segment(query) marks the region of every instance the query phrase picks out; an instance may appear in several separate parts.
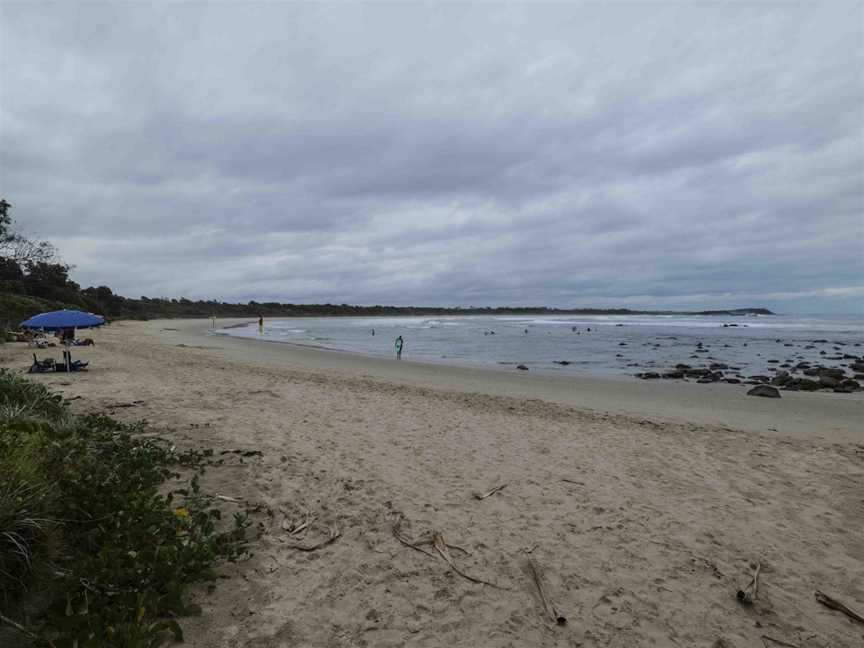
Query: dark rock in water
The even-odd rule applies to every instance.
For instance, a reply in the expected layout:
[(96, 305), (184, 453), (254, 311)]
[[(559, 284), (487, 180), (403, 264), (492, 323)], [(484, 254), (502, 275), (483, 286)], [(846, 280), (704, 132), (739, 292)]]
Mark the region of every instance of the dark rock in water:
[(696, 349), (695, 352), (696, 353), (708, 353), (709, 351), (710, 350), (706, 349), (699, 347), (701, 348)]
[(813, 349), (816, 347), (812, 345), (807, 345), (803, 348), (808, 350)]
[(784, 346), (787, 347), (793, 347), (794, 345), (790, 343), (784, 343)]
[(823, 355), (827, 355), (827, 352), (823, 350), (822, 349), (819, 353), (819, 354), (825, 356)]
[(624, 342), (621, 342), (617, 345), (620, 346), (626, 346), (628, 345)]
[(809, 376), (817, 376), (818, 374), (818, 369), (812, 368), (804, 368), (803, 371), (804, 375)]
[(704, 378), (699, 378), (697, 381), (698, 384), (709, 384), (715, 382), (715, 380), (711, 377), (702, 377)]
[(842, 369), (836, 368), (831, 368), (821, 367), (817, 369), (817, 373), (820, 377), (825, 376), (833, 378), (839, 381), (845, 379), (845, 373)]
[(813, 344), (821, 344), (828, 343), (828, 340), (824, 339), (818, 339), (816, 340), (812, 340)]
[(723, 380), (727, 383), (732, 384), (740, 384), (741, 380), (737, 378), (726, 378)]
[(858, 356), (850, 354), (843, 354), (843, 359), (845, 359), (859, 361), (860, 359)]
[(845, 379), (834, 389), (835, 393), (837, 391), (845, 393), (851, 393), (860, 389), (861, 389), (861, 385), (856, 380), (850, 379)]
[(773, 364), (779, 363), (779, 360), (775, 359), (770, 359), (766, 362)]
[(747, 377), (749, 380), (761, 383), (766, 383), (770, 381), (771, 380), (768, 376), (762, 375), (752, 375)]
[(852, 377), (856, 380), (864, 380), (864, 373), (855, 373)]
[(854, 362), (849, 365), (852, 370), (858, 372), (864, 372), (864, 362), (858, 361), (859, 362)]
[(831, 360), (840, 360), (844, 359), (842, 355), (835, 355), (833, 356), (826, 356), (826, 359)]
[(570, 365), (572, 363), (569, 361), (564, 360), (560, 360), (558, 361), (554, 361), (554, 363), (559, 365), (566, 366)]
[(671, 372), (666, 372), (662, 374), (662, 378), (667, 379), (683, 379), (685, 374), (681, 371), (669, 371)]
[(646, 372), (642, 373), (635, 374), (636, 377), (643, 379), (658, 379), (661, 377), (659, 373), (653, 372)]
[(833, 377), (825, 375), (820, 375), (818, 379), (820, 384), (825, 387), (830, 388), (835, 388), (840, 385), (840, 381)]
[(520, 364), (516, 366), (516, 369), (524, 371), (528, 371), (529, 369), (526, 365), (522, 364)]
[(706, 376), (710, 374), (710, 370), (706, 369), (694, 368), (696, 369), (689, 369), (684, 372), (687, 377), (696, 378), (701, 378)]
[(676, 364), (675, 369), (681, 371), (691, 369), (691, 365), (684, 364), (678, 363), (680, 364)]
[(754, 387), (747, 392), (747, 395), (754, 396), (758, 396), (770, 398), (781, 398), (780, 392), (776, 388), (765, 385), (759, 385)]
[(728, 365), (721, 363), (713, 363), (709, 366), (712, 371), (721, 370), (725, 370), (729, 369)]
[(616, 354), (617, 359), (618, 358), (622, 358), (624, 357), (623, 355), (619, 353), (620, 354)]
[(803, 391), (815, 391), (821, 389), (821, 384), (817, 381), (805, 378), (795, 379), (795, 383), (798, 388)]
[(786, 371), (782, 371), (770, 380), (771, 385), (780, 386), (784, 386), (788, 383), (794, 379)]

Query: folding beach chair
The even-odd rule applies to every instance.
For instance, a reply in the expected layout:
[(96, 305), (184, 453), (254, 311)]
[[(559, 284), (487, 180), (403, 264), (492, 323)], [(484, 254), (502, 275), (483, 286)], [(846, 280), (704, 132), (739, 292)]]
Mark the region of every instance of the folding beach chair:
[(28, 373), (42, 373), (55, 371), (55, 362), (53, 358), (48, 358), (44, 360), (38, 360), (35, 353), (33, 355), (33, 364), (29, 367)]

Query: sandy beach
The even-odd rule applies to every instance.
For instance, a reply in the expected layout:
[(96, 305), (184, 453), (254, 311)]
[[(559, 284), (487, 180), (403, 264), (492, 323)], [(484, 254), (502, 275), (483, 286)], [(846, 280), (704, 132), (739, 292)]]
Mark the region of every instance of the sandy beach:
[[(818, 589), (864, 614), (864, 394), (785, 392), (780, 400), (748, 397), (742, 387), (560, 378), (379, 359), (206, 334), (209, 320), (119, 322), (92, 333), (97, 346), (74, 351), (78, 358), (92, 361), (88, 373), (33, 376), (71, 400), (75, 412), (108, 411), (123, 421), (145, 420), (180, 447), (207, 446), (231, 460), (206, 472), (206, 489), (261, 506), (261, 534), (248, 561), (225, 567), (215, 590), (197, 593), (204, 615), (185, 621), (187, 645), (198, 647), (379, 646), (656, 646), (755, 647), (776, 645), (768, 637), (803, 647), (864, 646), (864, 626), (820, 605), (813, 596)], [(530, 558), (544, 570), (549, 596), (569, 620), (558, 626), (546, 615), (526, 563)], [(0, 346), (0, 365), (25, 370), (33, 351), (20, 344)], [(758, 561), (761, 566), (758, 595), (753, 606), (741, 606), (734, 597)], [(408, 547), (393, 534), (401, 522), (401, 539), (417, 542), (441, 533), (458, 574), (431, 543)], [(323, 540), (332, 526), (341, 532), (337, 541), (313, 553), (290, 548)], [(293, 536), (284, 529), (309, 514), (309, 528)], [(507, 485), (481, 502), (472, 494)], [(227, 450), (257, 450), (263, 454), (244, 458)]]

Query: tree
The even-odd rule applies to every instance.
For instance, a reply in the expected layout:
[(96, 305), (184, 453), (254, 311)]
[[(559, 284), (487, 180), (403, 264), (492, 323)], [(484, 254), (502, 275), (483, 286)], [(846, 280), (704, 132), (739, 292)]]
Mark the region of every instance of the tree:
[(8, 212), (12, 205), (4, 199), (0, 198), (0, 245), (4, 244), (11, 240), (14, 236), (11, 231), (11, 217)]
[(41, 264), (56, 264), (61, 263), (56, 249), (50, 242), (33, 240), (15, 231), (12, 218), (9, 213), (12, 205), (4, 199), (0, 198), (0, 258), (10, 259), (14, 261), (22, 268), (29, 271), (29, 267)]

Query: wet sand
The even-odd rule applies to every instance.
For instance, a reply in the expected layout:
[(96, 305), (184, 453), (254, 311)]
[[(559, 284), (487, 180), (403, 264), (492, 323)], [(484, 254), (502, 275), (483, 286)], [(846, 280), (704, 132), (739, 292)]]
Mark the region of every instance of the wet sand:
[[(263, 505), (274, 514), (258, 516), (264, 530), (249, 561), (228, 568), (214, 593), (198, 592), (204, 616), (185, 621), (188, 646), (761, 646), (763, 634), (802, 646), (861, 646), (864, 628), (819, 605), (812, 596), (817, 588), (859, 610), (863, 609), (864, 507), (864, 401), (861, 394), (786, 393), (778, 400), (747, 397), (743, 387), (571, 379), (401, 362), (206, 335), (207, 321), (121, 322), (94, 333), (98, 346), (74, 352), (93, 363), (86, 374), (34, 377), (65, 393), (77, 411), (112, 409), (121, 420), (146, 419), (181, 446), (261, 450), (264, 454), (207, 471), (206, 489)], [(449, 550), (462, 572), (502, 588), (474, 583), (453, 572), (429, 544), (425, 554), (402, 545), (391, 530), (401, 516), (405, 536), (420, 540), (435, 530), (470, 554)], [(546, 619), (524, 564), (529, 555), (545, 568), (551, 597), (570, 619), (563, 628)], [(754, 560), (763, 565), (756, 605), (744, 609), (734, 599)], [(337, 526), (343, 535), (329, 547), (308, 554), (288, 547), (292, 542), (311, 543), (325, 536), (328, 526)], [(0, 348), (0, 364), (25, 368), (31, 350), (15, 343)], [(315, 517), (307, 533), (294, 540), (282, 527), (309, 512)], [(479, 502), (471, 494), (505, 483), (507, 488)]]

